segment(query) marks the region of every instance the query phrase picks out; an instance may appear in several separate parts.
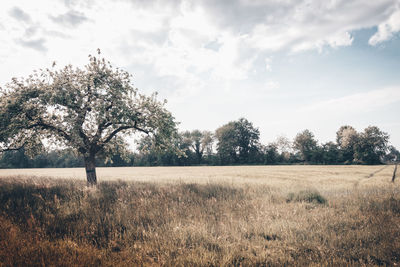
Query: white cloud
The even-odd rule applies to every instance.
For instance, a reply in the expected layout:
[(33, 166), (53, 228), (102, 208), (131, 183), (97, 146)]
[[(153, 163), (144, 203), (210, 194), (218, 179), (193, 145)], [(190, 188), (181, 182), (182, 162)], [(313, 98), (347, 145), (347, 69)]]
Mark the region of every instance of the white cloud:
[[(248, 38), (246, 43), (250, 46), (260, 50), (275, 51), (282, 51), (288, 50), (294, 52), (317, 49), (320, 50), (326, 46), (335, 48), (343, 46), (348, 46), (352, 44), (353, 40), (351, 32), (359, 29), (372, 27), (389, 19), (391, 27), (395, 28), (396, 15), (394, 13), (397, 9), (393, 9), (398, 1), (381, 1), (371, 2), (367, 5), (364, 1), (331, 1), (327, 3), (318, 1), (310, 0), (312, 1), (298, 1), (294, 2), (290, 5), (279, 3), (272, 5), (256, 6), (260, 10), (264, 10), (265, 14), (263, 18), (255, 22), (254, 26), (247, 32)], [(390, 20), (390, 16), (395, 17)]]
[(14, 7), (10, 10), (9, 14), (17, 20), (19, 21), (23, 21), (28, 23), (31, 22), (31, 17), (25, 12), (20, 8), (18, 7)]
[[(298, 52), (306, 50), (321, 50), (325, 47), (339, 47), (352, 45), (351, 31), (379, 25), (378, 31), (370, 40), (371, 45), (388, 39), (400, 28), (398, 4), (397, 0), (372, 1), (367, 4), (362, 0), (347, 1), (341, 0), (322, 2), (316, 0), (284, 1), (254, 1), (240, 0), (218, 1), (205, 0), (200, 2), (191, 0), (161, 1), (63, 1), (44, 1), (42, 5), (27, 0), (3, 1), (0, 22), (3, 29), (0, 38), (2, 49), (0, 56), (12, 53), (14, 43), (25, 47), (30, 45), (39, 52), (46, 52), (50, 62), (55, 59), (61, 63), (84, 62), (80, 58), (98, 47), (111, 56), (115, 63), (126, 65), (136, 62), (155, 66), (156, 75), (171, 75), (179, 78), (190, 73), (196, 75), (208, 72), (212, 79), (233, 80), (243, 80), (247, 79), (260, 52), (283, 51)], [(267, 71), (271, 71), (271, 64), (267, 61), (265, 67)], [(216, 49), (209, 49), (210, 44), (217, 45)], [(70, 51), (67, 56), (66, 49)]]
[[(48, 66), (54, 59), (61, 65), (72, 63), (79, 66), (86, 63), (87, 54), (92, 53), (98, 48), (117, 66), (128, 66), (134, 64), (148, 67), (153, 72), (143, 74), (150, 78), (172, 77), (176, 82), (178, 94), (183, 97), (190, 94), (200, 93), (208, 83), (218, 84), (222, 89), (229, 90), (238, 81), (246, 81), (253, 73), (272, 72), (272, 57), (266, 58), (261, 71), (255, 71), (257, 60), (278, 51), (294, 53), (307, 50), (321, 50), (328, 46), (336, 48), (351, 45), (353, 41), (352, 31), (379, 25), (377, 33), (371, 38), (370, 43), (374, 44), (389, 39), (399, 27), (399, 19), (398, 0), (373, 1), (366, 4), (364, 0), (334, 0), (322, 3), (316, 0), (253, 1), (243, 0), (214, 1), (210, 0), (198, 1), (186, 0), (166, 1), (113, 1), (109, 0), (97, 1), (44, 1), (40, 4), (27, 0), (4, 1), (0, 13), (0, 62), (10, 67), (0, 73), (1, 83), (8, 81), (12, 75), (26, 75), (35, 68)], [(279, 83), (264, 80), (262, 84), (269, 88), (279, 88)], [(33, 48), (31, 52), (23, 50), (27, 47)]]
[(340, 32), (335, 35), (333, 35), (328, 38), (327, 37), (327, 42), (331, 47), (335, 48), (341, 46), (349, 46), (351, 45), (353, 41), (353, 37), (347, 32)]
[(280, 87), (280, 83), (276, 81), (268, 81), (266, 84), (267, 91), (268, 90), (272, 90), (279, 89)]
[(271, 72), (272, 71), (272, 67), (271, 65), (272, 59), (270, 57), (266, 57), (268, 58), (265, 58), (265, 69), (267, 72)]
[(380, 43), (389, 39), (393, 36), (393, 34), (400, 31), (400, 9), (399, 9), (391, 15), (388, 20), (383, 22), (379, 24), (377, 33), (374, 34), (369, 40), (369, 44), (376, 46), (379, 42)]
[(56, 23), (60, 23), (59, 24), (71, 27), (75, 27), (84, 22), (88, 20), (86, 16), (82, 13), (78, 11), (72, 10), (70, 10), (64, 14), (61, 14), (57, 16), (50, 15), (49, 17)]
[(383, 107), (387, 105), (395, 103), (400, 102), (400, 87), (390, 87), (382, 89), (379, 89), (361, 93), (354, 94), (338, 98), (323, 101), (315, 103), (303, 108), (302, 111), (315, 113), (334, 112), (337, 114), (349, 114), (355, 112), (366, 112), (375, 110)]

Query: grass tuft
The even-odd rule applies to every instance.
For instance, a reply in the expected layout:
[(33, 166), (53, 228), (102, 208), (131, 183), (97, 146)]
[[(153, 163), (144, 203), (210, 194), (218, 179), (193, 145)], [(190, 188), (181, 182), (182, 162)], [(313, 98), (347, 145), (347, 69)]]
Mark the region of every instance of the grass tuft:
[(318, 191), (314, 190), (303, 190), (296, 193), (289, 193), (286, 200), (288, 202), (294, 202), (292, 201), (301, 202), (305, 202), (321, 204), (326, 204), (327, 202), (326, 198), (323, 197)]

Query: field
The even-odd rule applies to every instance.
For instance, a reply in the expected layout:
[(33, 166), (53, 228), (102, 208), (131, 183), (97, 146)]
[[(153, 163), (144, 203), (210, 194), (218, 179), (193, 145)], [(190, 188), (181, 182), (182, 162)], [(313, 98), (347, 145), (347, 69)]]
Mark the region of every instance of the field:
[(165, 167), (143, 168), (97, 168), (99, 184), (96, 188), (86, 188), (84, 169), (56, 169), (0, 170), (0, 266), (186, 266), (238, 266), (327, 265), (338, 266), (391, 265), (400, 264), (400, 194), (399, 181), (391, 182), (394, 166), (382, 165), (378, 166), (246, 166), (224, 167)]

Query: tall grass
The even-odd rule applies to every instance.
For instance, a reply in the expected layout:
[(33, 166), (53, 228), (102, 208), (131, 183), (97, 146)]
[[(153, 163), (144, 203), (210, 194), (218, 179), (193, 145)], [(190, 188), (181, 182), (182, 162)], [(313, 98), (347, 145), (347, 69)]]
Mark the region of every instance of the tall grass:
[(96, 188), (87, 188), (84, 181), (44, 178), (9, 177), (0, 179), (0, 266), (138, 266), (268, 266), (297, 265), (392, 265), (400, 262), (400, 197), (398, 188), (390, 184), (376, 188), (357, 188), (325, 195), (313, 189), (293, 191), (288, 194), (287, 190), (267, 185), (235, 185), (227, 183), (186, 183), (174, 182), (161, 184), (146, 182), (129, 182), (117, 181), (100, 183)]

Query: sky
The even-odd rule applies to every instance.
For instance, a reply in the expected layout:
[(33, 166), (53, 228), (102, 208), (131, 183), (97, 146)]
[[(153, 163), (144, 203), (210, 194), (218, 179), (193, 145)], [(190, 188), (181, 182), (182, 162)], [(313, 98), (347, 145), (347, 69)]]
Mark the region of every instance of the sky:
[(68, 64), (80, 67), (88, 62), (88, 55), (96, 53), (97, 48), (101, 49), (102, 55), (114, 65), (132, 74), (134, 86), (143, 94), (158, 92), (160, 100), (167, 99), (167, 108), (178, 121), (180, 130), (214, 130), (230, 121), (245, 117), (260, 129), (262, 143), (267, 144), (282, 135), (290, 139), (305, 129), (309, 129), (321, 143), (335, 140), (336, 131), (343, 125), (351, 125), (361, 132), (371, 124), (390, 134), (390, 142), (400, 149), (400, 0), (325, 0), (149, 0), (70, 0), (6, 1), (2, 0), (0, 12), (0, 86), (4, 86), (13, 77), (26, 77), (36, 69), (50, 67), (54, 60), (59, 67)]

